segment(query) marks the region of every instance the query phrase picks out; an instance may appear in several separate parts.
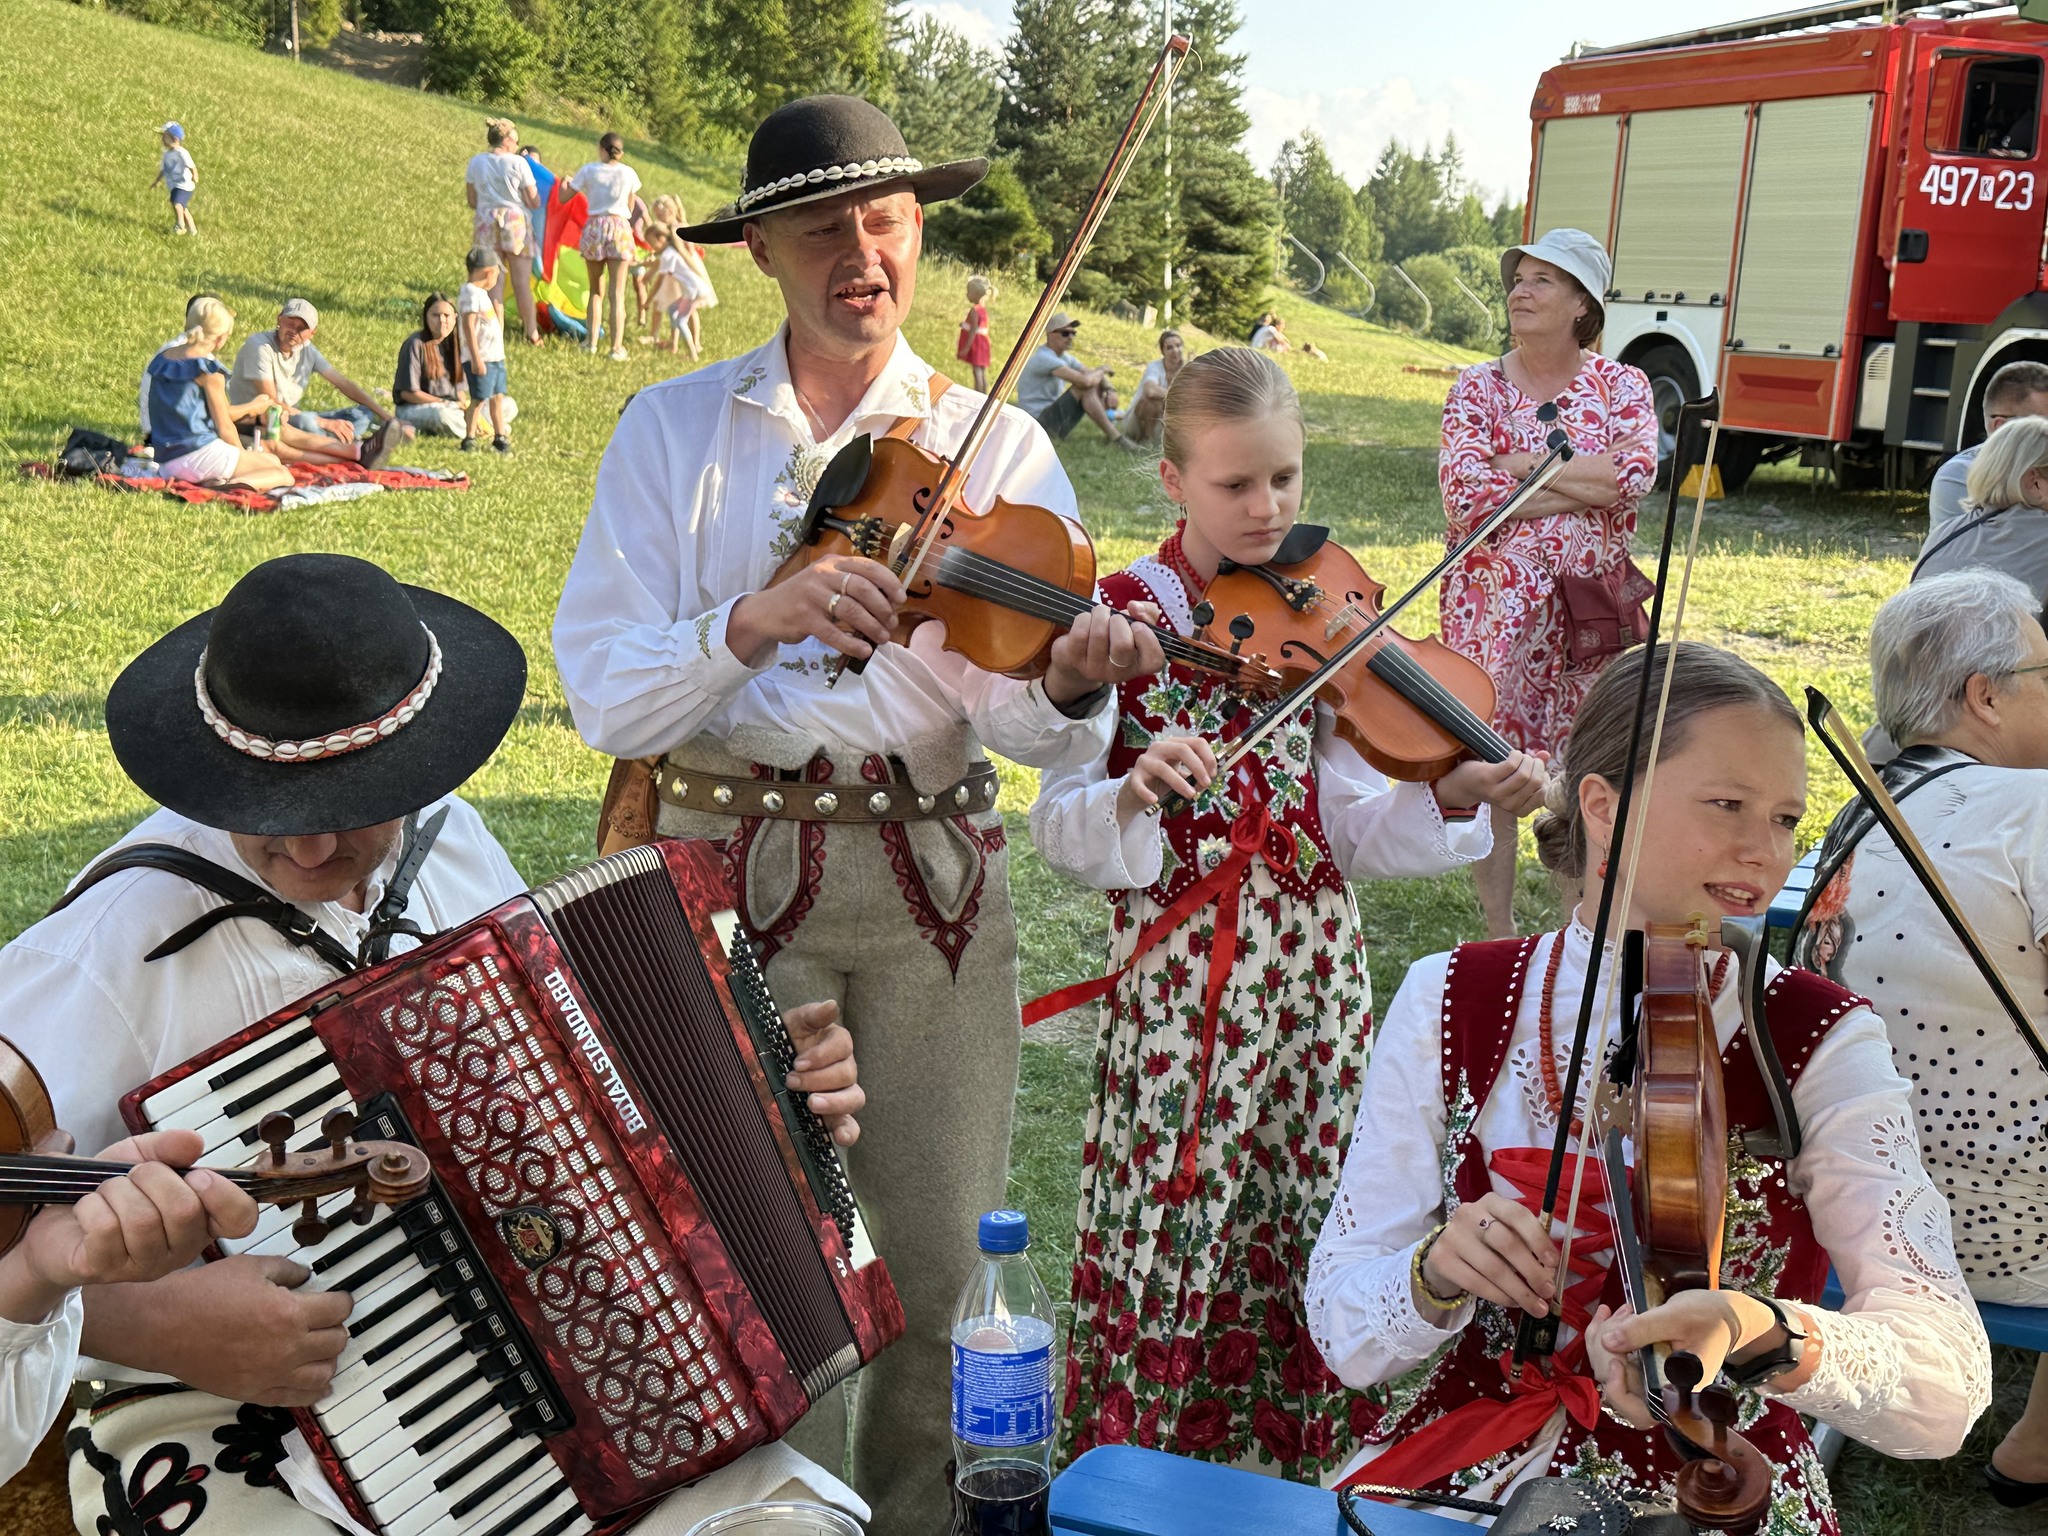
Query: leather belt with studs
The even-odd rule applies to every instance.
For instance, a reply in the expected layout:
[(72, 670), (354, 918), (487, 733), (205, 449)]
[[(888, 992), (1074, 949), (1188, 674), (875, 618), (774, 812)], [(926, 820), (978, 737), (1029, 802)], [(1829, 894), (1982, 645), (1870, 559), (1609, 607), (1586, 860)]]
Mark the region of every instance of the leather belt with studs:
[(688, 810), (741, 817), (856, 823), (941, 819), (988, 810), (995, 806), (1000, 783), (995, 768), (984, 763), (938, 794), (921, 794), (909, 783), (895, 782), (880, 786), (799, 782), (785, 779), (736, 778), (696, 772), (665, 762), (655, 772), (656, 791), (663, 802)]

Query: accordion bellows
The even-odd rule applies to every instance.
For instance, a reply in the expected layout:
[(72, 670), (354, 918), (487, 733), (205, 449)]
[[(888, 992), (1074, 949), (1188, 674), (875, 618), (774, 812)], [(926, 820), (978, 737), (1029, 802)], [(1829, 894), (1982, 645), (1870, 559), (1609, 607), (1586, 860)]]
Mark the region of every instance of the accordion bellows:
[[(356, 1107), (387, 1106), (430, 1155), (437, 1190), (531, 1349), (567, 1423), (538, 1433), (585, 1514), (599, 1521), (702, 1476), (783, 1433), (822, 1395), (903, 1333), (903, 1314), (884, 1264), (870, 1253), (828, 1136), (784, 1085), (789, 1046), (746, 937), (732, 920), (721, 855), (710, 843), (667, 842), (620, 853), (539, 888), (375, 970), (344, 978), (126, 1097), (122, 1109), (137, 1129), (154, 1125), (150, 1105), (193, 1093), (174, 1086), (235, 1059), (275, 1031), (311, 1026)], [(346, 1503), (369, 1524), (401, 1515), (359, 1486), (361, 1468), (323, 1428), (324, 1402), (300, 1416)], [(232, 1083), (237, 1125), (266, 1112), (243, 1083)], [(280, 1091), (280, 1103), (310, 1099), (299, 1082)], [(227, 1144), (213, 1161), (242, 1161), (247, 1152)]]

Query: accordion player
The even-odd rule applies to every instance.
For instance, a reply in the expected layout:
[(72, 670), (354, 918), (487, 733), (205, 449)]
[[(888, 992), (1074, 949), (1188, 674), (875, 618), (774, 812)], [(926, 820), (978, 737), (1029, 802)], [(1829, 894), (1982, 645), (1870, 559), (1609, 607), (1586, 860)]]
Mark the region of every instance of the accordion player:
[(351, 1292), (350, 1338), (326, 1398), (296, 1416), (341, 1502), (358, 1521), (393, 1536), (448, 1530), (575, 1534), (623, 1528), (642, 1505), (779, 1437), (820, 1397), (903, 1333), (903, 1314), (884, 1263), (872, 1252), (828, 1133), (785, 1082), (792, 1050), (747, 936), (729, 910), (722, 856), (709, 843), (671, 842), (624, 851), (544, 885), (381, 966), (339, 979), (125, 1096), (121, 1111), (132, 1127), (201, 1129), (210, 1162), (243, 1163), (260, 1140), (298, 1136), (336, 1108), (353, 1112), (365, 1136), (418, 1143), (436, 1172), (429, 1194), (359, 1226), (339, 1220), (347, 1204), (269, 1215), (232, 1251), (286, 1254), (314, 1270), (313, 1284)]

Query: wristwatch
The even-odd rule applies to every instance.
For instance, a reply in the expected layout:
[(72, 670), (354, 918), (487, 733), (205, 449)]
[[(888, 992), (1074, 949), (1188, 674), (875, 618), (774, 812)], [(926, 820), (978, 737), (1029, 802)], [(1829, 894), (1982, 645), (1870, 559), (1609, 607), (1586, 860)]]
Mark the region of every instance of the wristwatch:
[(1752, 1295), (1753, 1299), (1765, 1305), (1772, 1313), (1777, 1325), (1786, 1335), (1785, 1341), (1776, 1348), (1738, 1365), (1733, 1360), (1724, 1363), (1723, 1374), (1737, 1387), (1744, 1390), (1756, 1390), (1772, 1380), (1797, 1368), (1803, 1361), (1808, 1336), (1795, 1328), (1784, 1308), (1772, 1297)]

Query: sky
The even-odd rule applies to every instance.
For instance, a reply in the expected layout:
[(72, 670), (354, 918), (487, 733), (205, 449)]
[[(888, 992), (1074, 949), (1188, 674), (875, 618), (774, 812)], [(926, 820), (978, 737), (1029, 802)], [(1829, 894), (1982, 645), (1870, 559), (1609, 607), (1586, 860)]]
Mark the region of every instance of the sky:
[[(1456, 133), (1471, 180), (1489, 197), (1511, 189), (1518, 202), (1527, 188), (1530, 146), (1528, 104), (1539, 76), (1577, 42), (1612, 44), (1790, 9), (1795, 0), (1580, 0), (1569, 6), (1533, 5), (1517, 0), (1238, 0), (1245, 19), (1235, 45), (1245, 56), (1246, 105), (1253, 124), (1244, 147), (1258, 169), (1269, 170), (1285, 140), (1312, 128), (1322, 136), (1341, 175), (1362, 184), (1390, 138), (1415, 146)], [(931, 13), (984, 47), (999, 48), (1011, 29), (1009, 0), (910, 0), (911, 14)]]

